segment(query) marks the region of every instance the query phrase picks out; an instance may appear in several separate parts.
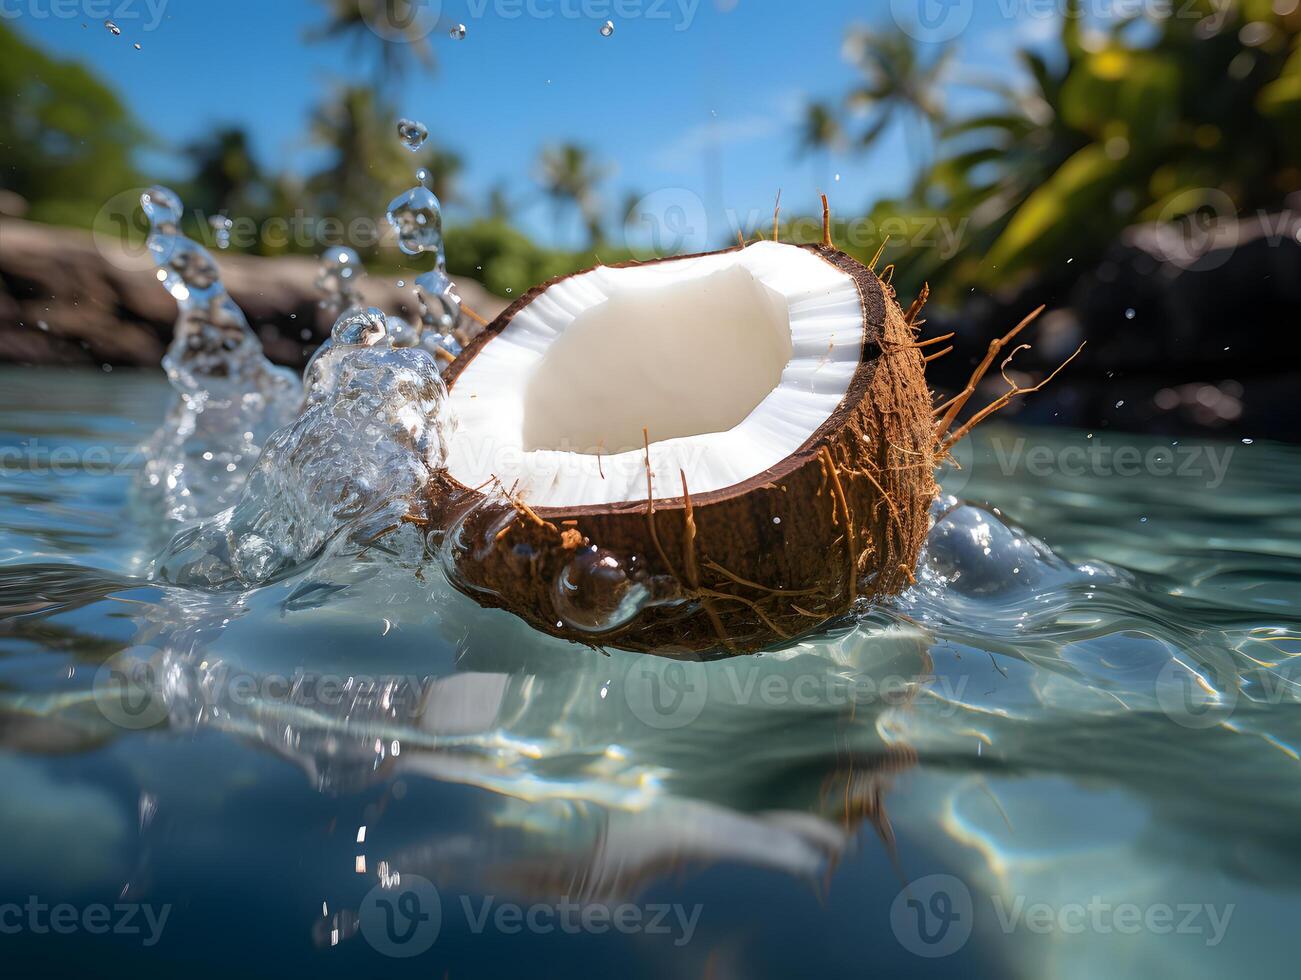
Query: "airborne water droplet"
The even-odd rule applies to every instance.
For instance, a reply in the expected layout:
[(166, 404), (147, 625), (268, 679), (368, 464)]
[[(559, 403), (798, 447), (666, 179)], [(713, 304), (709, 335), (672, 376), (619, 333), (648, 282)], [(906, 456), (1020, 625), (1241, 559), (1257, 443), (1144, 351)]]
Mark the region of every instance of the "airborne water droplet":
[(111, 20), (106, 20), (104, 24), (105, 28), (114, 36), (120, 36), (122, 32), (120, 27)]
[(600, 28), (601, 36), (608, 37), (612, 36), (615, 30), (615, 27), (612, 21), (607, 20)]
[(398, 121), (397, 128), (399, 137), (404, 145), (413, 152), (419, 151), (424, 144), (428, 137), (428, 129), (424, 124), (418, 121), (403, 118)]
[(219, 249), (227, 249), (230, 244), (230, 234), (234, 222), (228, 217), (221, 215), (214, 215), (209, 217), (209, 224), (214, 234), (214, 241)]
[(467, 29), (465, 23), (459, 23), (449, 31), (449, 36), (454, 40), (463, 40), (467, 35)]
[(1127, 308), (1125, 312), (1126, 319), (1133, 320), (1136, 316), (1136, 310), (1132, 308)]
[(142, 50), (142, 46), (140, 42), (135, 42), (133, 46), (135, 50), (140, 51), (138, 50)]
[(439, 266), (443, 264), (443, 242), (441, 209), (437, 197), (427, 187), (419, 186), (409, 190), (392, 201), (387, 210), (386, 217), (399, 235), (399, 247), (406, 255), (417, 255), (428, 252), (437, 253)]

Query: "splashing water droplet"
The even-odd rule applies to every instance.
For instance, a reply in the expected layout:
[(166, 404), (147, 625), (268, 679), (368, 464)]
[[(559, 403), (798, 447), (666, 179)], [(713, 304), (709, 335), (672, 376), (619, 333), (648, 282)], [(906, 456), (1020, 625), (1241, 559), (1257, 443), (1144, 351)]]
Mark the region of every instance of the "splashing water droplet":
[(463, 40), (467, 35), (467, 29), (465, 23), (459, 23), (449, 30), (449, 36), (454, 40)]
[(110, 19), (105, 21), (104, 24), (105, 28), (114, 36), (120, 36), (122, 32), (120, 27)]
[(338, 367), (342, 361), (338, 352), (360, 347), (389, 346), (389, 325), (385, 314), (377, 308), (349, 308), (340, 316), (332, 327), (331, 334), (316, 350), (305, 367), (303, 377), (308, 403), (315, 402), (333, 393)]
[(422, 309), (421, 318), (424, 328), (447, 336), (455, 329), (462, 311), (462, 301), (454, 283), (442, 270), (435, 270), (420, 276), (416, 279), (416, 293)]
[(365, 271), (356, 250), (343, 246), (327, 248), (322, 254), (315, 286), (324, 294), (319, 306), (336, 320), (348, 309), (362, 306), (357, 284)]
[(1125, 315), (1128, 320), (1133, 320), (1136, 316), (1136, 310), (1132, 308), (1126, 308)]
[(419, 151), (428, 138), (428, 129), (422, 122), (404, 118), (398, 121), (397, 128), (399, 137), (405, 147), (413, 152)]
[(145, 191), (141, 196), (142, 207), (152, 226), (157, 230), (161, 230), (164, 225), (170, 224), (175, 225), (182, 219), (183, 205), (175, 193), (164, 187), (154, 186)]
[(388, 206), (386, 217), (398, 233), (400, 250), (409, 255), (417, 255), (428, 252), (436, 253), (440, 269), (444, 264), (441, 208), (437, 197), (426, 187), (420, 186), (411, 189), (394, 199)]
[(421, 329), (401, 316), (390, 315), (385, 318), (389, 340), (394, 348), (412, 348), (419, 345), (421, 337)]
[(158, 279), (176, 300), (179, 314), (163, 365), (178, 396), (163, 425), (148, 442), (138, 485), (146, 496), (159, 496), (170, 519), (188, 520), (216, 512), (230, 503), (272, 432), (293, 418), (301, 401), (301, 389), (292, 373), (271, 364), (238, 305), (227, 294), (214, 259), (206, 249), (179, 231), (183, 203), (171, 190), (155, 186), (141, 194), (141, 203), (152, 227), (146, 244), (158, 267)]
[(416, 170), (416, 177), (419, 183), (423, 186), (428, 186), (432, 176), (429, 170), (423, 167)]
[(137, 42), (135, 42), (133, 46), (135, 50), (139, 51), (143, 49), (141, 43)]
[(382, 310), (373, 307), (363, 310), (350, 312), (335, 323), (331, 333), (331, 341), (336, 346), (375, 346), (385, 341), (388, 336), (386, 317)]
[(209, 225), (213, 232), (215, 243), (219, 249), (227, 249), (230, 244), (233, 221), (229, 217), (222, 215), (214, 215), (209, 217)]
[(600, 34), (605, 37), (611, 37), (615, 31), (615, 27), (612, 21), (607, 20), (600, 28)]

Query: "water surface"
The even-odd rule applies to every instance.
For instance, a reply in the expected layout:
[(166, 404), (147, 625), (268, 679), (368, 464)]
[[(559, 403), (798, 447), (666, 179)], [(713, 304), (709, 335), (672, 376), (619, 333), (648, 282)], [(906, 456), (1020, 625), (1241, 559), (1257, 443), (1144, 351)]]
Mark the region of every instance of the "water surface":
[[(0, 903), (138, 904), (169, 911), (160, 936), (22, 931), (0, 936), (7, 965), (59, 962), (61, 972), (211, 976), (370, 976), (413, 966), (388, 957), (424, 950), (413, 967), (433, 975), (791, 976), (821, 973), (1022, 976), (1291, 974), (1290, 929), (1301, 909), (1299, 654), (1301, 650), (1301, 452), (1269, 444), (1172, 444), (1114, 433), (985, 428), (950, 474), (917, 588), (897, 601), (755, 658), (687, 664), (563, 644), (459, 596), (416, 548), (329, 554), (258, 590), (216, 593), (156, 584), (143, 576), (169, 529), (130, 491), (141, 445), (161, 419), (171, 391), (157, 372), (100, 374), (4, 369), (0, 387)], [(441, 914), (386, 937), (375, 902), (410, 892), (433, 909), (421, 878), (436, 892)]]

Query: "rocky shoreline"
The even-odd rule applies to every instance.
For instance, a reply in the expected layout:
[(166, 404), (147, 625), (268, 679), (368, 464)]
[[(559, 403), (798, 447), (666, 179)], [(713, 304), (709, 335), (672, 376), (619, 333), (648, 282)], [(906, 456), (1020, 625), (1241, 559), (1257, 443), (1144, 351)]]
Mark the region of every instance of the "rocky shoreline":
[[(175, 301), (159, 285), (150, 256), (87, 232), (38, 224), (10, 218), (0, 218), (0, 362), (43, 365), (157, 366), (169, 341), (177, 314)], [(262, 340), (269, 358), (278, 363), (301, 368), (331, 327), (330, 318), (318, 308), (317, 261), (307, 257), (264, 258), (218, 252), (224, 283)], [(417, 317), (412, 287), (400, 288), (392, 277), (368, 276), (359, 287), (365, 302), (413, 319)], [(465, 304), (484, 317), (492, 318), (508, 304), (473, 281), (457, 280)]]
[[(1022, 422), (1152, 433), (1301, 441), (1301, 330), (1301, 215), (1301, 209), (1220, 223), (1210, 233), (1190, 237), (1167, 225), (1131, 227), (1093, 269), (1046, 277), (1008, 296), (975, 298), (958, 310), (929, 307), (926, 337), (955, 331), (955, 352), (930, 364), (927, 376), (938, 392), (959, 390), (989, 342), (1042, 302), (1050, 310), (1025, 338), (1033, 348), (1018, 352), (1008, 374), (1024, 382), (1043, 374), (1086, 340), (1084, 352), (1051, 386), (1004, 413)], [(176, 303), (158, 286), (150, 258), (86, 232), (0, 217), (0, 363), (157, 367), (171, 335)], [(316, 260), (305, 257), (265, 258), (220, 253), (223, 277), (274, 361), (300, 368), (331, 326), (317, 304)], [(371, 276), (360, 287), (367, 303), (413, 318), (413, 292), (387, 277)], [(508, 304), (473, 281), (457, 279), (467, 306), (490, 319)], [(973, 408), (1001, 394), (1003, 382), (994, 371)]]

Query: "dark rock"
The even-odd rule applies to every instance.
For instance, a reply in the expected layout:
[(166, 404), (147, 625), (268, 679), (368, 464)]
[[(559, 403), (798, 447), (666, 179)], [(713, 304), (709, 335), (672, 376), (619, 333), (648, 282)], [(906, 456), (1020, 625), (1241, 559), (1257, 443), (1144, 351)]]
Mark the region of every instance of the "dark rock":
[[(929, 378), (940, 393), (960, 390), (992, 338), (1001, 335), (1038, 304), (1047, 303), (1050, 310), (1018, 340), (1034, 346), (1017, 354), (1011, 366), (1022, 380), (1035, 380), (1061, 362), (1084, 340), (1086, 349), (1051, 385), (1008, 410), (1020, 421), (1172, 434), (1201, 433), (1301, 441), (1301, 405), (1288, 395), (1301, 387), (1301, 209), (1220, 223), (1195, 235), (1175, 224), (1131, 227), (1095, 267), (1039, 280), (1012, 297), (976, 297), (960, 311), (927, 310), (926, 337), (956, 331), (956, 352), (932, 363)], [(980, 406), (1007, 389), (996, 368), (971, 406)]]
[[(170, 339), (177, 312), (174, 300), (159, 286), (150, 256), (86, 232), (0, 217), (0, 361), (39, 364), (99, 364), (157, 366)], [(276, 362), (302, 368), (314, 347), (328, 334), (331, 323), (318, 306), (317, 261), (306, 257), (264, 258), (217, 253), (226, 286), (263, 341), (268, 356)], [(365, 302), (413, 319), (417, 316), (413, 287), (399, 288), (391, 278), (372, 276), (362, 281), (361, 292)], [(457, 280), (465, 303), (485, 318), (492, 318), (507, 304), (472, 281)]]

